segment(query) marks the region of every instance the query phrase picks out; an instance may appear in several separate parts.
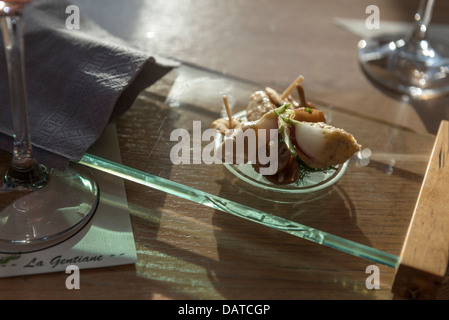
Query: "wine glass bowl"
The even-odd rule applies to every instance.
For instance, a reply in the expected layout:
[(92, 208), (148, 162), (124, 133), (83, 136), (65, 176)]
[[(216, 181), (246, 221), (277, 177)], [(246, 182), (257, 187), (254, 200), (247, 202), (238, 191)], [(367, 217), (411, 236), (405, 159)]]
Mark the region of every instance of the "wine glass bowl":
[(415, 21), (413, 29), (408, 35), (401, 37), (385, 36), (359, 41), (358, 45), (359, 49), (358, 56), (361, 67), (368, 78), (378, 85), (391, 91), (409, 96), (416, 99), (430, 99), (439, 97), (449, 93), (449, 44), (442, 39), (429, 38), (429, 27), (434, 4), (434, 0), (422, 0), (418, 11), (415, 15)]

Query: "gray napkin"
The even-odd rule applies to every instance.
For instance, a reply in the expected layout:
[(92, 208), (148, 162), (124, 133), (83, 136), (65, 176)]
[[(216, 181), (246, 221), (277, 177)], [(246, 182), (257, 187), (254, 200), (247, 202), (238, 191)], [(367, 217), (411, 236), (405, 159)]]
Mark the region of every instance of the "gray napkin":
[[(171, 61), (156, 57), (132, 47), (103, 30), (81, 14), (79, 29), (67, 29), (66, 20), (70, 14), (66, 13), (68, 2), (57, 0), (38, 0), (27, 7), (24, 13), (25, 25), (25, 54), (30, 131), (35, 155), (39, 162), (55, 168), (64, 168), (70, 160), (77, 162), (101, 134), (109, 122), (129, 108), (140, 91), (152, 84), (173, 68), (176, 64)], [(3, 43), (1, 40), (0, 57), (0, 148), (10, 151), (12, 147), (11, 116), (9, 91)]]

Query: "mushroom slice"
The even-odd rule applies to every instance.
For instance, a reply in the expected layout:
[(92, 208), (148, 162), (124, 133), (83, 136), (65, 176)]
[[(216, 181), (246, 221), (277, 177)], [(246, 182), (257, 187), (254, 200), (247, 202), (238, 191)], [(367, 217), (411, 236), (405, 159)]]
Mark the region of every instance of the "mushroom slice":
[(266, 87), (265, 90), (265, 92), (267, 96), (270, 100), (273, 105), (278, 107), (282, 105), (285, 101), (282, 101), (281, 97), (277, 91), (270, 87)]
[(300, 168), (298, 163), (297, 160), (292, 157), (289, 157), (289, 162), (285, 167), (284, 169), (277, 172), (276, 174), (272, 175), (266, 175), (265, 177), (271, 182), (275, 184), (285, 185), (288, 184), (294, 183), (299, 178), (300, 174)]
[(231, 121), (231, 125), (230, 127), (230, 122), (228, 118), (220, 118), (212, 122), (211, 127), (213, 129), (215, 129), (219, 131), (222, 135), (226, 135), (227, 131), (231, 129), (236, 129), (242, 126), (242, 121), (238, 119), (232, 118)]
[(248, 104), (246, 112), (246, 116), (248, 121), (255, 121), (261, 118), (265, 114), (275, 108), (275, 107), (272, 103), (266, 92), (261, 90), (255, 92), (250, 96), (250, 100)]
[[(233, 161), (235, 161), (236, 156), (245, 160), (245, 162), (249, 159), (253, 159), (255, 155), (252, 153), (248, 153), (250, 149), (256, 152), (260, 147), (268, 144), (273, 140), (278, 138), (278, 115), (285, 111), (288, 106), (285, 105), (264, 114), (261, 118), (256, 121), (250, 121), (242, 122), (241, 125), (234, 129), (228, 137), (222, 141), (218, 147), (217, 152), (225, 162), (226, 148), (231, 148), (235, 151)], [(256, 138), (254, 147), (248, 145), (248, 140), (244, 138), (247, 130), (253, 130)], [(244, 154), (236, 155), (237, 150), (236, 141), (243, 141), (245, 144), (243, 148)]]

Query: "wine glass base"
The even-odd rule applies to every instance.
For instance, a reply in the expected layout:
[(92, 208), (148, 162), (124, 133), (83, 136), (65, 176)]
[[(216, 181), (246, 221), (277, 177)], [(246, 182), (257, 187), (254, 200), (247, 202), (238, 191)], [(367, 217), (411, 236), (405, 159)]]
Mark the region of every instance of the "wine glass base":
[(30, 169), (24, 170), (13, 169), (11, 166), (4, 176), (4, 183), (6, 186), (20, 190), (33, 190), (45, 186), (47, 182), (48, 173), (48, 169), (43, 165), (36, 163)]
[(3, 209), (0, 213), (0, 252), (17, 254), (41, 250), (63, 242), (81, 230), (90, 220), (97, 208), (99, 201), (99, 188), (97, 182), (88, 169), (76, 164), (72, 164), (64, 171), (50, 170), (47, 186), (43, 187), (25, 194)]
[(360, 40), (359, 46), (358, 58), (362, 69), (368, 78), (374, 83), (387, 90), (416, 99), (423, 100), (435, 98), (449, 94), (449, 57), (449, 45), (439, 39), (424, 40), (416, 43), (411, 43), (403, 38), (391, 36), (385, 36), (366, 40)]

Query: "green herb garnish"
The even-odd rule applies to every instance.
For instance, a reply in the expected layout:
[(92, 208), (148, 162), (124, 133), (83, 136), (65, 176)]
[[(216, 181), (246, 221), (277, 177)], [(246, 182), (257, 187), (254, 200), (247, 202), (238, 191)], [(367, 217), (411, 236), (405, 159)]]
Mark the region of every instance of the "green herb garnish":
[(298, 179), (298, 181), (302, 181), (306, 178), (311, 174), (317, 172), (321, 172), (325, 173), (331, 170), (337, 170), (338, 168), (334, 166), (331, 166), (327, 168), (312, 168), (310, 167), (306, 164), (298, 157), (296, 157), (296, 159), (298, 163), (300, 171)]

